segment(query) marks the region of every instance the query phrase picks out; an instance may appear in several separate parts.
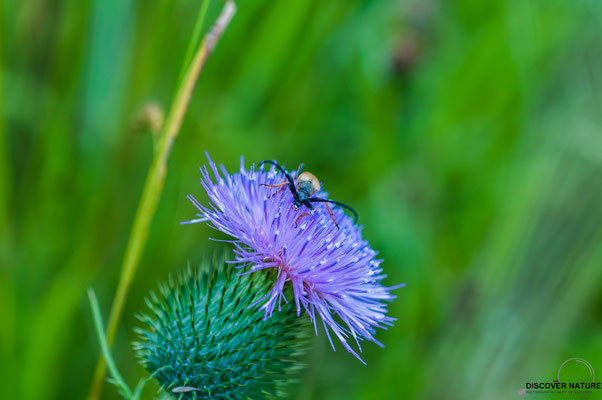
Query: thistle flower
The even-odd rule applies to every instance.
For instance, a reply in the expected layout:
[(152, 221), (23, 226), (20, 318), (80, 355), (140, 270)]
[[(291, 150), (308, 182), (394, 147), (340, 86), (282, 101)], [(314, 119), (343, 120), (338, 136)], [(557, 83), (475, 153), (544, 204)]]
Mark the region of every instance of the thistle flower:
[[(257, 302), (265, 312), (265, 318), (272, 316), (275, 308), (289, 301), (284, 294), (285, 285), (291, 285), (298, 317), (303, 309), (307, 312), (318, 335), (317, 320), (320, 318), (331, 345), (335, 349), (329, 329), (338, 338), (346, 350), (364, 362), (346, 340), (352, 337), (361, 353), (360, 340), (368, 340), (384, 347), (374, 336), (377, 328), (386, 329), (396, 319), (386, 315), (386, 304), (382, 301), (391, 301), (396, 297), (389, 292), (404, 285), (385, 287), (380, 282), (387, 276), (382, 273), (381, 260), (375, 258), (377, 254), (362, 237), (360, 228), (339, 206), (332, 209), (339, 226), (335, 225), (325, 205), (318, 203), (311, 213), (298, 219), (305, 209), (293, 209), (293, 197), (289, 190), (280, 190), (265, 187), (260, 184), (281, 184), (286, 178), (273, 167), (266, 171), (262, 168), (246, 170), (241, 156), (239, 173), (229, 174), (222, 164), (220, 174), (214, 163), (206, 153), (215, 181), (213, 181), (206, 166), (201, 168), (201, 184), (209, 196), (210, 204), (204, 207), (192, 196), (187, 196), (199, 211), (198, 218), (187, 223), (208, 221), (210, 226), (234, 238), (237, 268), (244, 268), (244, 275), (267, 269), (276, 270), (275, 281), (271, 289)], [(319, 192), (314, 196), (326, 198), (327, 192)]]
[(217, 259), (211, 264), (206, 264), (195, 270), (189, 269), (176, 280), (160, 286), (160, 295), (151, 294), (147, 302), (151, 313), (138, 317), (147, 327), (135, 329), (142, 339), (134, 345), (139, 358), (167, 392), (179, 399), (228, 399), (251, 398), (255, 399), (281, 397), (286, 384), (293, 380), (293, 373), (301, 368), (297, 356), (303, 353), (306, 347), (306, 330), (302, 321), (296, 317), (292, 305), (283, 308), (283, 312), (276, 317), (265, 320), (263, 314), (249, 305), (259, 297), (259, 292), (268, 290), (269, 286), (265, 276), (258, 274), (251, 276), (238, 276), (223, 260)]

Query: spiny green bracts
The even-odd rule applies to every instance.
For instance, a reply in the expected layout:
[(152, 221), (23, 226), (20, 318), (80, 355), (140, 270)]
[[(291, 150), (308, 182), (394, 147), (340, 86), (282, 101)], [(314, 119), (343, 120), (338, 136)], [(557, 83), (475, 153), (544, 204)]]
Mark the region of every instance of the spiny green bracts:
[(304, 352), (307, 337), (303, 319), (297, 318), (292, 304), (284, 304), (281, 312), (265, 320), (264, 313), (251, 306), (269, 291), (272, 281), (265, 274), (237, 275), (234, 268), (220, 259), (216, 259), (211, 263), (205, 263), (194, 271), (190, 268), (176, 280), (159, 286), (159, 297), (153, 292), (147, 302), (151, 312), (138, 317), (148, 326), (137, 330), (142, 340), (134, 344), (138, 356), (164, 389), (174, 397), (181, 399), (213, 399), (274, 398), (284, 395), (283, 389), (294, 377), (294, 372), (302, 367), (297, 357)]

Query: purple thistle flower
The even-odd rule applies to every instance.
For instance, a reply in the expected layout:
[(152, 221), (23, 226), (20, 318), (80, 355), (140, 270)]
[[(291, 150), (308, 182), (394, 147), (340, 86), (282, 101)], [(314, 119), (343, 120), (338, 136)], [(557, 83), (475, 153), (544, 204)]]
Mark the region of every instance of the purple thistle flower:
[[(248, 268), (242, 275), (270, 268), (275, 269), (277, 273), (275, 284), (267, 294), (253, 305), (264, 302), (260, 308), (265, 310), (265, 318), (271, 316), (277, 306), (280, 311), (282, 301), (288, 302), (283, 293), (286, 282), (291, 283), (298, 316), (304, 308), (314, 325), (317, 336), (317, 315), (320, 318), (332, 347), (334, 348), (329, 328), (341, 342), (345, 349), (365, 363), (346, 341), (352, 336), (361, 352), (360, 340), (368, 340), (385, 347), (373, 337), (377, 328), (387, 329), (396, 319), (388, 316), (385, 301), (391, 301), (396, 297), (389, 292), (406, 284), (386, 288), (380, 282), (387, 276), (382, 273), (381, 260), (375, 259), (376, 253), (362, 237), (360, 227), (353, 224), (353, 220), (339, 206), (332, 209), (340, 228), (336, 227), (325, 205), (317, 202), (314, 211), (295, 222), (307, 209), (293, 209), (293, 197), (289, 189), (281, 190), (265, 187), (260, 184), (281, 184), (286, 178), (272, 166), (269, 171), (251, 169), (246, 170), (241, 156), (239, 173), (229, 174), (224, 166), (220, 164), (221, 176), (215, 164), (206, 153), (215, 181), (212, 180), (206, 167), (201, 168), (201, 184), (209, 196), (210, 204), (205, 208), (192, 195), (187, 196), (200, 212), (198, 218), (186, 223), (209, 222), (210, 226), (233, 237), (237, 268)], [(328, 194), (320, 190), (314, 197), (326, 198)]]

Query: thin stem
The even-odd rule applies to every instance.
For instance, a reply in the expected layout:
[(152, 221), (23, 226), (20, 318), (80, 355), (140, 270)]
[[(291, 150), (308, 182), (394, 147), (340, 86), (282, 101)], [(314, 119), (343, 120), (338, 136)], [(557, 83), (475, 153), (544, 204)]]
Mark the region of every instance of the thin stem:
[[(220, 15), (197, 49), (178, 88), (168, 115), (158, 140), (153, 160), (146, 179), (141, 199), (136, 214), (122, 266), (120, 278), (116, 294), (112, 306), (106, 335), (109, 346), (111, 346), (117, 329), (130, 286), (137, 268), (148, 237), (150, 225), (163, 189), (167, 168), (167, 161), (174, 141), (177, 135), (195, 85), (202, 68), (208, 57), (214, 49), (221, 35), (228, 25), (236, 10), (234, 2), (229, 0), (225, 5)], [(99, 399), (106, 368), (105, 360), (101, 357), (98, 361), (88, 399), (95, 400)], [(205, 12), (201, 9), (200, 18), (204, 18)]]
[(182, 81), (186, 71), (186, 67), (189, 66), (195, 50), (198, 46), (205, 18), (210, 0), (202, 0), (201, 8), (197, 17), (191, 40), (189, 42), (180, 73), (178, 79), (178, 83), (179, 85)]
[(104, 331), (104, 327), (98, 302), (94, 291), (90, 288), (88, 291), (88, 295), (93, 316), (94, 323), (103, 356), (106, 361), (108, 368), (116, 386), (120, 389), (124, 396), (128, 399), (132, 397), (132, 393), (130, 389), (123, 379), (118, 370), (112, 357), (108, 343)]

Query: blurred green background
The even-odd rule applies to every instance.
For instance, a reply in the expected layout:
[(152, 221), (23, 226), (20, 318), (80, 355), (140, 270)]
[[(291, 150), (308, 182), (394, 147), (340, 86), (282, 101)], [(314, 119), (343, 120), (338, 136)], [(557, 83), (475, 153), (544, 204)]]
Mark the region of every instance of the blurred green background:
[[(145, 309), (143, 297), (171, 273), (223, 246), (206, 238), (216, 234), (207, 226), (178, 224), (196, 213), (185, 195), (203, 196), (197, 167), (205, 163), (203, 151), (235, 171), (242, 153), (248, 163), (275, 158), (292, 170), (301, 162), (321, 179), (333, 198), (356, 207), (366, 237), (385, 260), (386, 284), (407, 283), (389, 309), (398, 320), (394, 327), (377, 335), (387, 348), (364, 345), (365, 367), (339, 346), (335, 354), (322, 335), (316, 339), (300, 384), (291, 389), (291, 399), (510, 399), (529, 381), (551, 381), (561, 363), (571, 357), (584, 357), (602, 375), (602, 3), (598, 0), (523, 0), (287, 1), (241, 0), (235, 17), (203, 71), (171, 156), (166, 184), (115, 342), (114, 356), (129, 383), (146, 374), (133, 357), (135, 313)], [(145, 102), (156, 101), (166, 109), (171, 102), (200, 1), (90, 0), (2, 0), (0, 12), (0, 399), (78, 399), (86, 396), (99, 350), (85, 293), (87, 286), (96, 288), (106, 321), (135, 211), (153, 152), (152, 135), (134, 130), (132, 121)], [(103, 399), (118, 399), (115, 389), (105, 384)], [(208, 21), (213, 21), (222, 4), (212, 1)], [(156, 386), (145, 392), (147, 399), (155, 396)]]

